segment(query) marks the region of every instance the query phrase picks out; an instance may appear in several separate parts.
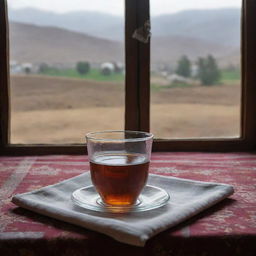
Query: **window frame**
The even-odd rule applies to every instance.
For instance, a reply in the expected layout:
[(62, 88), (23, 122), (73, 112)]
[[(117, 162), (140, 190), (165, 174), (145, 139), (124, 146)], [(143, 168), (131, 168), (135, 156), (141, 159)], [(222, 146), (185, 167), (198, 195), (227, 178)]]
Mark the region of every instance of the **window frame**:
[[(237, 138), (211, 139), (155, 139), (153, 145), (153, 151), (205, 151), (214, 152), (237, 151), (251, 151), (255, 150), (256, 140), (256, 86), (256, 77), (254, 74), (256, 67), (256, 37), (256, 2), (253, 0), (243, 0), (242, 3), (241, 37), (242, 41), (241, 46), (241, 71), (242, 77), (241, 81), (242, 85), (241, 98), (241, 137)], [(125, 130), (137, 130), (150, 131), (150, 42), (146, 44), (139, 42), (131, 37), (136, 28), (141, 27), (150, 16), (149, 11), (149, 0), (125, 0), (125, 56), (126, 67), (125, 90)], [(86, 153), (86, 146), (82, 144), (53, 145), (55, 144), (10, 144), (10, 98), (9, 75), (9, 42), (7, 6), (6, 0), (0, 0), (0, 71), (0, 87), (1, 91), (0, 98), (0, 151), (2, 155), (33, 155), (56, 154), (82, 154)]]

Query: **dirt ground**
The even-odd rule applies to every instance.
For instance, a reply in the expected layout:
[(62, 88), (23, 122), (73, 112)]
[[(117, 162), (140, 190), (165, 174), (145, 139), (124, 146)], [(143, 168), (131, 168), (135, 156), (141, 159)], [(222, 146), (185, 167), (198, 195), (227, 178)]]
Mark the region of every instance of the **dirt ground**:
[[(12, 76), (11, 81), (11, 143), (84, 143), (84, 135), (90, 131), (109, 129), (124, 129), (124, 83), (86, 81), (75, 79), (43, 77), (32, 76)], [(233, 137), (239, 135), (240, 119), (240, 86), (236, 84), (209, 87), (197, 86), (186, 88), (165, 88), (151, 92), (151, 130), (158, 138), (183, 138), (206, 137)]]

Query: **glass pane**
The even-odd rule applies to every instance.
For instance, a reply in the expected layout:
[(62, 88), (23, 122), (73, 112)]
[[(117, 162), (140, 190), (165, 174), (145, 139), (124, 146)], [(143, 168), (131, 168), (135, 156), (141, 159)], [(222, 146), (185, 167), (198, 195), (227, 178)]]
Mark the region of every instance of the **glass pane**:
[(151, 56), (151, 131), (157, 138), (207, 138), (240, 137), (240, 102), (241, 92), (240, 57), (240, 30), (241, 0), (206, 1), (198, 0), (193, 1), (189, 0), (180, 1), (168, 0), (151, 0), (151, 19), (152, 33)]
[(70, 143), (84, 143), (84, 137), (87, 132), (108, 129), (124, 130), (124, 45), (123, 41), (124, 35), (124, 1), (112, 0), (107, 4), (100, 0), (93, 1), (85, 0), (70, 1), (66, 0), (47, 0), (41, 1), (29, 0), (25, 1), (15, 0), (9, 0), (10, 42), (11, 99), (11, 143), (57, 143), (61, 144)]

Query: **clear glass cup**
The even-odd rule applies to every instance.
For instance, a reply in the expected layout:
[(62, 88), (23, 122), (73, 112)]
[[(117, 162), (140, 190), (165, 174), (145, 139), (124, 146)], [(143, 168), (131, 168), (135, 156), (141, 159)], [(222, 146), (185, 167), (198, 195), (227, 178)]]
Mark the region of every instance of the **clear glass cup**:
[(104, 131), (100, 132), (92, 132), (87, 134), (86, 137), (89, 161), (90, 161), (90, 170), (92, 182), (95, 188), (99, 194), (104, 204), (115, 206), (130, 206), (135, 205), (140, 194), (147, 182), (152, 145), (153, 138), (153, 134), (139, 131)]

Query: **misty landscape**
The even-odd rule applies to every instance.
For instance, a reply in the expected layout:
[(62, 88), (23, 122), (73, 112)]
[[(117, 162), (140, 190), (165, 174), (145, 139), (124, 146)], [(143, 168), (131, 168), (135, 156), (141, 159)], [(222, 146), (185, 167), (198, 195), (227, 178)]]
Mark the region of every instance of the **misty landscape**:
[[(124, 61), (124, 18), (101, 13), (93, 13), (84, 11), (59, 14), (33, 9), (11, 9), (9, 12), (11, 39), (11, 59), (21, 62), (29, 62), (36, 63), (39, 61), (43, 61), (51, 63), (59, 63), (63, 62), (75, 63), (83, 58), (89, 61), (95, 62), (108, 61)], [(180, 56), (185, 54), (193, 59), (197, 57), (210, 53), (216, 56), (223, 65), (228, 65), (230, 64), (239, 65), (240, 47), (240, 9), (218, 9), (216, 10), (190, 10), (168, 15), (153, 16), (151, 21), (152, 31), (152, 63), (170, 63), (174, 64)]]
[[(12, 142), (17, 143), (60, 143), (83, 142), (84, 133), (92, 130), (115, 129), (124, 129), (124, 89), (125, 67), (124, 44), (124, 18), (103, 13), (83, 11), (59, 14), (31, 8), (9, 9), (12, 106)], [(151, 126), (157, 137), (230, 137), (239, 135), (240, 77), (240, 8), (228, 8), (227, 9), (189, 10), (151, 17)], [(206, 58), (210, 55), (213, 60), (219, 75), (213, 82), (204, 84), (199, 78), (199, 58)], [(182, 73), (178, 67), (184, 57), (188, 60), (189, 74)], [(78, 63), (87, 63), (87, 69), (80, 73)], [(44, 136), (38, 137), (42, 132)]]

